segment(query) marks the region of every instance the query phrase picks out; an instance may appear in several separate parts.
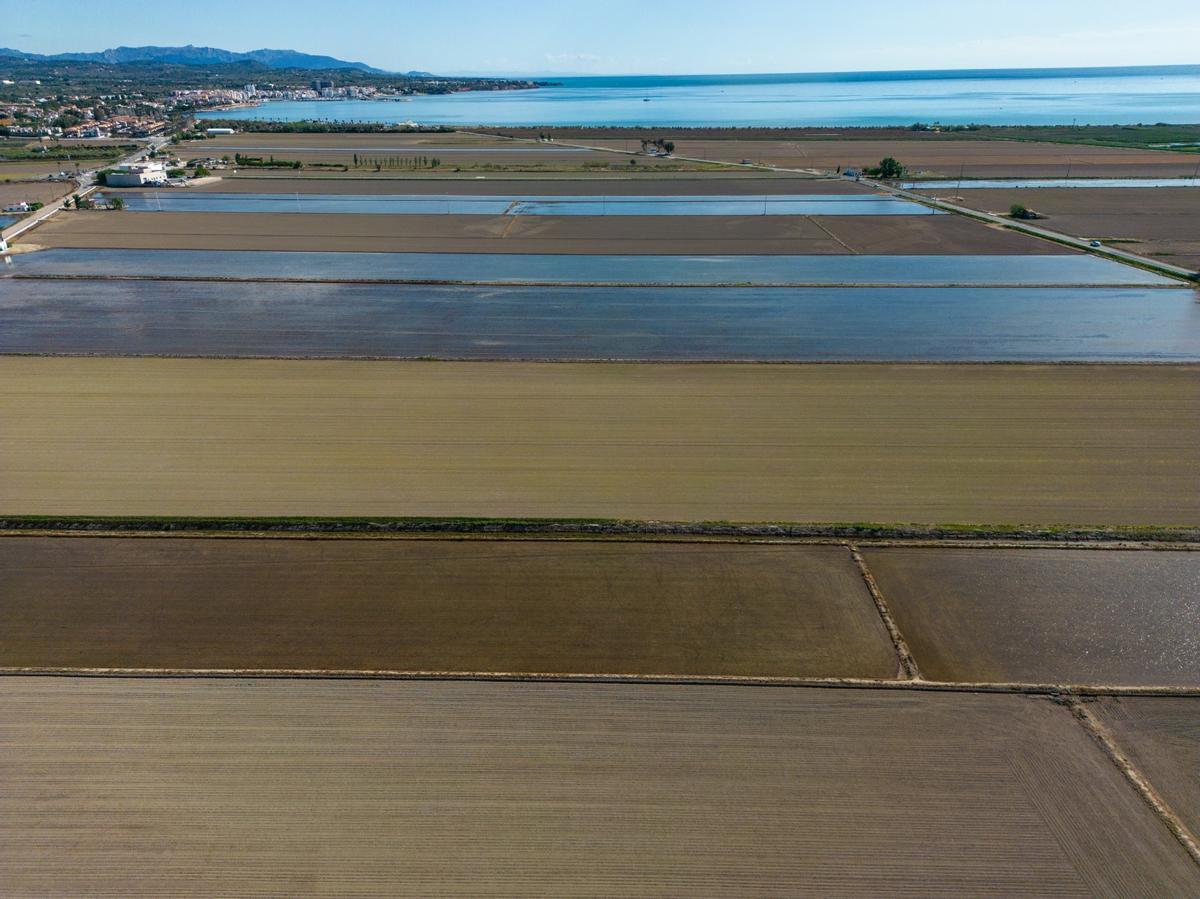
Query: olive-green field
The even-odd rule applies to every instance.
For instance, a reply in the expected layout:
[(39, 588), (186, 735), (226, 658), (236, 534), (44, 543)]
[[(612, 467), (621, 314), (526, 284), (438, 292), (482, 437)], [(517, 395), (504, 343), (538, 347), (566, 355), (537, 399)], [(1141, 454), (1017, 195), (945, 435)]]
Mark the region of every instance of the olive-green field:
[(126, 358), (0, 357), (0, 515), (587, 517), (696, 521), (869, 522), (1195, 526), (1200, 523), (1200, 415), (1200, 368), (1183, 366), (679, 365), (387, 362)]

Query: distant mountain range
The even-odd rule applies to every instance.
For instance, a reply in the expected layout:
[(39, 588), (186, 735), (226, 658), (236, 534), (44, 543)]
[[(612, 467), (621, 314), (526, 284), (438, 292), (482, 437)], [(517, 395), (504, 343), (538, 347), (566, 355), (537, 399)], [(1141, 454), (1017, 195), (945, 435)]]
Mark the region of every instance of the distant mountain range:
[[(181, 47), (119, 47), (97, 52), (62, 53), (50, 55), (34, 54), (7, 48), (0, 48), (0, 56), (31, 61), (52, 62), (87, 62), (113, 65), (144, 62), (184, 65), (205, 66), (241, 63), (256, 63), (272, 69), (330, 70), (339, 69), (351, 69), (376, 74), (393, 74), (360, 62), (347, 61), (328, 56), (307, 54), (292, 50), (260, 49), (242, 53), (215, 48), (188, 45)], [(431, 77), (429, 72), (408, 72), (403, 74), (414, 77)]]

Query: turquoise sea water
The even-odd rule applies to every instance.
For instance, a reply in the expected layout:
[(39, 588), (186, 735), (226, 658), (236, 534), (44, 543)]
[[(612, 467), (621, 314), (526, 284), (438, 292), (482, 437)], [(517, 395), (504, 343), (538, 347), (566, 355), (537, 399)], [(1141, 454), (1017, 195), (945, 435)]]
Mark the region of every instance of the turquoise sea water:
[(817, 75), (648, 76), (567, 78), (552, 86), (531, 90), (414, 97), (409, 101), (278, 101), (252, 108), (201, 114), (201, 118), (394, 122), (414, 121), (424, 124), (550, 125), (771, 126), (876, 126), (934, 122), (949, 124), (1079, 124), (1200, 123), (1200, 65), (1151, 68), (950, 72), (856, 73)]

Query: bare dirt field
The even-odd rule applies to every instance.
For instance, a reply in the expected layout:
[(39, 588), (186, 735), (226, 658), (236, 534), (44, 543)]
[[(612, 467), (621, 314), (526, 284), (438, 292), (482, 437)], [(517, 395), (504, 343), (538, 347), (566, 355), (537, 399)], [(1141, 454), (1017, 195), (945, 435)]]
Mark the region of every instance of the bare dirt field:
[(181, 156), (204, 155), (218, 155), (227, 150), (246, 150), (248, 155), (256, 154), (259, 148), (267, 148), (265, 152), (278, 154), (282, 150), (324, 149), (329, 148), (346, 153), (394, 150), (414, 150), (424, 153), (434, 148), (477, 149), (519, 148), (534, 152), (551, 146), (528, 141), (518, 141), (490, 135), (467, 132), (452, 131), (448, 132), (376, 133), (273, 133), (240, 132), (230, 135), (215, 135), (205, 140), (185, 141), (178, 145), (178, 152)]
[(871, 188), (849, 180), (821, 179), (787, 174), (711, 173), (646, 174), (621, 178), (600, 176), (565, 175), (553, 178), (521, 177), (500, 175), (484, 178), (401, 176), (378, 177), (352, 176), (294, 177), (240, 173), (195, 189), (199, 193), (252, 193), (374, 195), (440, 195), (605, 196), (745, 196), (790, 194), (823, 195), (872, 194)]
[(6, 572), (0, 607), (6, 625), (0, 639), (0, 667), (216, 668), (850, 677), (890, 678), (897, 673), (898, 660), (858, 569), (845, 548), (648, 543), (431, 541), (0, 538), (0, 567)]
[(878, 548), (864, 550), (865, 557), (925, 676), (937, 680), (1091, 684), (1142, 686), (1200, 686), (1200, 634), (1191, 624), (1200, 620), (1200, 553), (1183, 552)]
[(1186, 366), (676, 365), (387, 362), (0, 357), (0, 512), (12, 515), (273, 515), (579, 517), (684, 520), (1200, 525), (1200, 496), (1193, 487), (1200, 460), (1200, 370)]
[(951, 190), (929, 191), (932, 195), (941, 197), (958, 196), (965, 205), (982, 210), (1007, 214), (1013, 204), (1021, 204), (1045, 216), (1038, 224), (1070, 235), (1109, 242), (1120, 249), (1191, 269), (1200, 269), (1200, 188), (1038, 188), (1034, 189)]
[(7, 678), (0, 681), (0, 866), (8, 891), (19, 895), (188, 896), (247, 894), (611, 896), (644, 893), (696, 896), (877, 895), (1180, 896), (1200, 893), (1200, 871), (1066, 708), (1028, 697), (641, 685)]
[(1200, 834), (1200, 699), (1160, 697), (1104, 697), (1090, 707), (1115, 739), (1116, 743), (1193, 834)]
[[(77, 169), (75, 163), (63, 160), (41, 161), (23, 161), (0, 161), (0, 183), (7, 181), (19, 182), (44, 179), (47, 175), (56, 175), (63, 172), (73, 176)], [(84, 167), (88, 168), (98, 164), (96, 160), (88, 160)]]
[[(892, 155), (908, 168), (911, 176), (947, 178), (963, 174), (967, 177), (1064, 177), (1070, 167), (1071, 177), (1155, 177), (1192, 176), (1198, 160), (1195, 154), (1162, 151), (1013, 141), (946, 140), (928, 141), (888, 140), (744, 141), (677, 139), (677, 156), (734, 162), (747, 160), (756, 164), (827, 171), (877, 165), (882, 158)], [(579, 141), (592, 146), (625, 149), (629, 141)]]
[(350, 166), (357, 173), (374, 171), (378, 166), (386, 173), (396, 174), (396, 162), (412, 161), (414, 157), (438, 158), (438, 172), (502, 170), (580, 170), (586, 167), (629, 169), (695, 170), (697, 166), (686, 161), (640, 156), (632, 167), (624, 154), (583, 150), (566, 146), (504, 139), (458, 132), (413, 134), (291, 134), (245, 133), (215, 136), (208, 140), (183, 142), (174, 149), (182, 159), (235, 157), (239, 155), (285, 160)]
[(0, 209), (23, 202), (48, 204), (69, 194), (77, 187), (74, 183), (49, 182), (18, 182), (16, 183), (0, 183)]
[(317, 215), (270, 213), (178, 213), (97, 211), (59, 215), (25, 235), (25, 241), (41, 247), (241, 250), (660, 255), (924, 255), (1049, 255), (1075, 252), (1045, 241), (977, 223), (958, 216), (623, 216)]

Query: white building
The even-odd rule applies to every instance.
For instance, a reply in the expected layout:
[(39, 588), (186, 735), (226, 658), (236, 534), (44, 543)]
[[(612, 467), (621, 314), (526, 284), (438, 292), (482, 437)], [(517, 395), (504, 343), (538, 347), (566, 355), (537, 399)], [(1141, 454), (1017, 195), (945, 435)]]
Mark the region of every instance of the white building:
[(149, 184), (161, 184), (167, 181), (166, 166), (161, 162), (152, 160), (120, 166), (106, 176), (106, 185), (113, 187), (137, 187)]
[(225, 135), (232, 135), (236, 132), (233, 128), (217, 127), (206, 129), (206, 134), (210, 136)]

